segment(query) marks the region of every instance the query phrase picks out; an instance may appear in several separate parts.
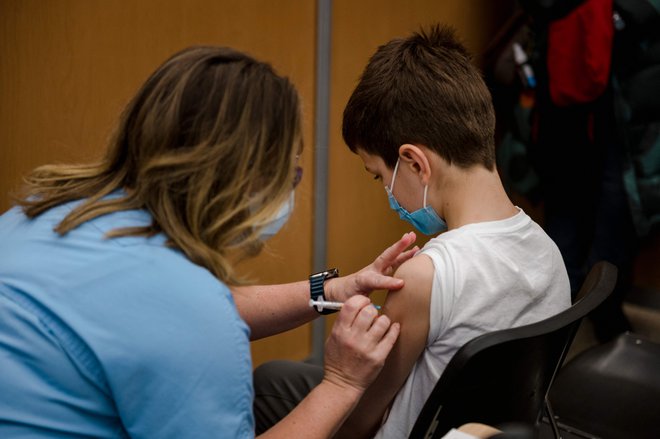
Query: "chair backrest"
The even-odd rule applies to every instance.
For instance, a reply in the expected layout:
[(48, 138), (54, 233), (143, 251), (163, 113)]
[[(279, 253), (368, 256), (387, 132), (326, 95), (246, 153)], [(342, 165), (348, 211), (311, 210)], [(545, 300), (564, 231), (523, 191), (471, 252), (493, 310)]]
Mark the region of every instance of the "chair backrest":
[(533, 324), (484, 334), (470, 341), (460, 348), (448, 364), (422, 409), (410, 434), (410, 438), (440, 438), (450, 429), (471, 422), (479, 422), (491, 425), (511, 423), (538, 424), (543, 410), (543, 404), (553, 379), (564, 359), (582, 319), (607, 298), (613, 290), (616, 282), (617, 268), (608, 262), (599, 262), (592, 267), (578, 295), (579, 300), (568, 309), (554, 316)]
[(558, 373), (549, 392), (549, 398), (560, 423), (572, 430), (584, 432), (587, 437), (653, 439), (660, 437), (660, 430), (657, 419), (660, 400), (660, 344), (631, 333), (622, 333), (612, 341), (594, 346), (583, 351), (565, 364)]

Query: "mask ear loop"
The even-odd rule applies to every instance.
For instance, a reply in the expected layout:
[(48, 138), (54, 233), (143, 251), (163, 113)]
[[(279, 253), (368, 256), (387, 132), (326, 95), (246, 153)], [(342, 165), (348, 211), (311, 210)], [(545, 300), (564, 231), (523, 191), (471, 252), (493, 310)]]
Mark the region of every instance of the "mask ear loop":
[(423, 206), (425, 209), (427, 206), (427, 199), (428, 183), (425, 187), (424, 191)]
[(397, 161), (394, 170), (391, 183), (389, 188), (390, 192), (391, 193), (393, 194), (394, 183), (398, 168), (400, 159), (397, 159)]

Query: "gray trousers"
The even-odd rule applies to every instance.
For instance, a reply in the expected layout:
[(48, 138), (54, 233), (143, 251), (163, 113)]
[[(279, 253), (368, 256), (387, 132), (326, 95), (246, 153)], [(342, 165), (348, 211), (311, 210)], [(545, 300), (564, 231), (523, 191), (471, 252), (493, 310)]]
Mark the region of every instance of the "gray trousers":
[(279, 360), (263, 363), (254, 371), (253, 376), (255, 394), (254, 403), (254, 411), (257, 435), (261, 434), (277, 423), (296, 407), (307, 395), (311, 390), (321, 382), (324, 372), (322, 367), (302, 362)]

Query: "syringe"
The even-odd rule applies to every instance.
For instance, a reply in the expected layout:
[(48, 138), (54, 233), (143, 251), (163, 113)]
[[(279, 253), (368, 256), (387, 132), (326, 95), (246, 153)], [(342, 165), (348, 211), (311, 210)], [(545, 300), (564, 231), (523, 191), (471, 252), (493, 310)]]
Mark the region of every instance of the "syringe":
[[(334, 310), (340, 310), (343, 306), (343, 302), (336, 302), (330, 301), (316, 300), (310, 299), (310, 307), (318, 306), (321, 310), (325, 309)], [(372, 305), (380, 311), (381, 307), (377, 305)]]

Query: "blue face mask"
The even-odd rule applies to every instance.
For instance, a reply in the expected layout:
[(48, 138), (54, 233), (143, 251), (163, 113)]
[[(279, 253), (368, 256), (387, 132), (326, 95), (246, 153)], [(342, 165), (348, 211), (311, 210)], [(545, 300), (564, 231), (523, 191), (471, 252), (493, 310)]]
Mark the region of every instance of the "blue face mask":
[(448, 229), (446, 222), (438, 216), (432, 206), (426, 206), (428, 185), (425, 186), (424, 193), (423, 207), (411, 213), (410, 213), (398, 203), (393, 194), (394, 183), (399, 163), (398, 159), (393, 174), (390, 187), (385, 187), (388, 196), (390, 207), (399, 214), (399, 217), (413, 225), (418, 231), (426, 235), (435, 235)]
[(277, 213), (263, 228), (260, 233), (260, 238), (263, 242), (277, 234), (289, 219), (294, 207), (295, 194), (292, 190), (291, 195)]

